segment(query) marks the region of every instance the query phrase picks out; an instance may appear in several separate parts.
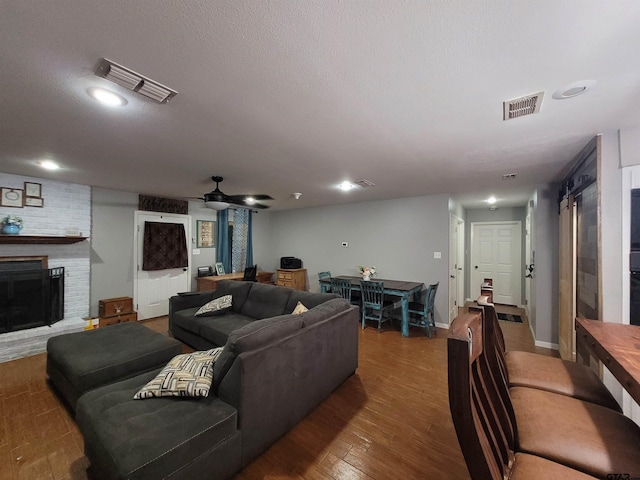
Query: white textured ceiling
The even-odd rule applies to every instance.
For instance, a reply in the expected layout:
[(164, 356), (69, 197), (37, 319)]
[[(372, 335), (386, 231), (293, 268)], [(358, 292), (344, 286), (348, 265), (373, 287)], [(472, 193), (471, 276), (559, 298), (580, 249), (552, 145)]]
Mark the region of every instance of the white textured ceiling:
[[(432, 194), (451, 194), (469, 207), (493, 193), (502, 205), (524, 205), (534, 185), (557, 180), (571, 160), (595, 134), (640, 125), (640, 2), (634, 0), (466, 1), (427, 0), (281, 1), (132, 0), (86, 1), (1, 0), (0, 31), (0, 171), (170, 197), (199, 196), (213, 189), (211, 174), (225, 176), (221, 188), (226, 194), (265, 193), (274, 197), (274, 210)], [(93, 74), (103, 56), (179, 91), (166, 106), (129, 92)], [(541, 113), (507, 122), (502, 121), (502, 101), (544, 90)], [(104, 109), (86, 94), (88, 86), (109, 86), (129, 99), (127, 107)], [(571, 100), (552, 100), (554, 90), (586, 78), (598, 81), (595, 89)], [(338, 182), (365, 178), (377, 186), (346, 193), (335, 190)], [(35, 163), (45, 156), (59, 162), (64, 168), (52, 173), (41, 171)], [(501, 175), (517, 172), (517, 180), (504, 182)], [(299, 201), (291, 199), (291, 192), (303, 192)]]

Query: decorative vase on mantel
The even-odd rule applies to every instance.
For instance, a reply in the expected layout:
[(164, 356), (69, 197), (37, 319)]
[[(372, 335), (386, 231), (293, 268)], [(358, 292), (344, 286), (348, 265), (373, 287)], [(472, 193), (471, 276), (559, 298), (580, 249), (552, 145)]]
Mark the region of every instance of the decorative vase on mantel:
[(369, 281), (370, 279), (370, 274), (363, 274), (362, 279), (365, 281)]
[(10, 224), (5, 224), (2, 229), (2, 233), (4, 234), (13, 235), (17, 235), (19, 234), (21, 229), (22, 229), (22, 225)]

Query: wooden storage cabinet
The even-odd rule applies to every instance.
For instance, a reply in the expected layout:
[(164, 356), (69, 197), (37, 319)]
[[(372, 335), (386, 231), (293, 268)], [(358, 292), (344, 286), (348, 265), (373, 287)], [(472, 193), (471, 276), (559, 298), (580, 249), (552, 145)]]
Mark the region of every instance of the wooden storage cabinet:
[(119, 297), (115, 298), (105, 299), (99, 301), (99, 328), (120, 323), (137, 321), (137, 313), (133, 309), (133, 299), (130, 297)]
[(299, 290), (306, 290), (306, 277), (307, 273), (306, 269), (277, 269), (277, 285), (291, 288)]

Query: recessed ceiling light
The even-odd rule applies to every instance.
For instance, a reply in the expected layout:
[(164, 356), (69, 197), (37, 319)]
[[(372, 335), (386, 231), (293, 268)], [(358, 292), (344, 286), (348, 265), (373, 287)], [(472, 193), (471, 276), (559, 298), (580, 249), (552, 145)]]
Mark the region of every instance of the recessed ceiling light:
[(503, 180), (509, 180), (514, 179), (517, 177), (517, 173), (510, 173), (506, 174), (503, 174), (502, 177)]
[(496, 199), (494, 196), (492, 196), (487, 199), (487, 203), (491, 204), (495, 204), (497, 200)]
[(561, 100), (575, 97), (584, 93), (596, 85), (597, 82), (594, 80), (584, 80), (582, 81), (574, 82), (556, 91), (552, 96), (555, 99)]
[(43, 160), (39, 162), (39, 165), (43, 168), (49, 170), (56, 170), (60, 168), (59, 165), (51, 160)]
[(125, 98), (115, 93), (105, 89), (96, 87), (92, 87), (87, 90), (87, 92), (90, 96), (97, 100), (101, 103), (107, 106), (113, 107), (118, 106), (125, 106), (128, 102)]
[(344, 181), (338, 186), (341, 190), (346, 191), (348, 191), (354, 188), (355, 186), (354, 184), (348, 181)]

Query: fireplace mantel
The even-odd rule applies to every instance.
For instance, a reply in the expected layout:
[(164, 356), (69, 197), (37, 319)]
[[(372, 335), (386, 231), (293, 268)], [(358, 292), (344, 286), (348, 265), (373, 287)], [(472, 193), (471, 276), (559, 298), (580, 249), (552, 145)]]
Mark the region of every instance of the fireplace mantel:
[(12, 235), (0, 234), (0, 244), (74, 244), (85, 240), (89, 237), (77, 236), (48, 236), (26, 235)]

